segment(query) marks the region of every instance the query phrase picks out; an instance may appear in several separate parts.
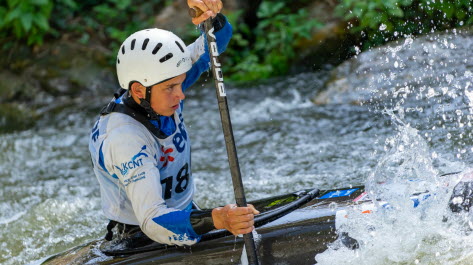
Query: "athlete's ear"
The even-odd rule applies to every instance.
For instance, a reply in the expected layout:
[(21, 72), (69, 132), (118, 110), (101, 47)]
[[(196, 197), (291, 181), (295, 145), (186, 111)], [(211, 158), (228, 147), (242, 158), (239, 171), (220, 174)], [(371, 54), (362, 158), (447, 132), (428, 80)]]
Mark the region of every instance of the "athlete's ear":
[(133, 95), (136, 97), (140, 99), (141, 99), (145, 98), (146, 92), (146, 87), (145, 87), (138, 82), (133, 82), (130, 87), (130, 92), (133, 97)]

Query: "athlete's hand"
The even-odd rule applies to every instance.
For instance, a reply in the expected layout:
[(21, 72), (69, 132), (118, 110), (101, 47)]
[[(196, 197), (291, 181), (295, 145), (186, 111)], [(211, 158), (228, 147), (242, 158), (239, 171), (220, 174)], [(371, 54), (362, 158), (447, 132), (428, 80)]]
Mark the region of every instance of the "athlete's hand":
[(220, 229), (225, 229), (235, 235), (244, 234), (250, 233), (254, 228), (254, 215), (260, 213), (254, 207), (253, 205), (249, 204), (245, 207), (238, 207), (234, 204), (229, 204), (225, 206), (213, 209), (212, 213), (212, 217), (214, 224), (215, 228)]
[(196, 25), (200, 24), (206, 20), (211, 17), (215, 17), (220, 12), (223, 7), (223, 4), (221, 0), (187, 0), (187, 1), (189, 8), (193, 8), (196, 7), (203, 11), (203, 12), (200, 16), (193, 18), (192, 17), (192, 22)]

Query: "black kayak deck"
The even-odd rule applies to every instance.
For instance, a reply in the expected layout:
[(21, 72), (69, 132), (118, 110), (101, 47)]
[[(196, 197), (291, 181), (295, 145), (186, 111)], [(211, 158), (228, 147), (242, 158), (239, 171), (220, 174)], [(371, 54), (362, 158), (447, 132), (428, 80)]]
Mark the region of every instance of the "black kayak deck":
[[(314, 189), (312, 190), (305, 190), (289, 194), (272, 197), (254, 201), (249, 203), (254, 205), (261, 213), (255, 217), (255, 227), (258, 228), (287, 214), (307, 203), (319, 195), (319, 189)], [(150, 241), (146, 245), (134, 248), (127, 248), (125, 244), (117, 244), (105, 242), (105, 243), (101, 245), (100, 250), (105, 254), (109, 256), (114, 256), (131, 255), (146, 252), (164, 249), (168, 248), (170, 246)], [(212, 231), (203, 235), (200, 242), (211, 240), (232, 235), (231, 233), (226, 230), (222, 229)]]

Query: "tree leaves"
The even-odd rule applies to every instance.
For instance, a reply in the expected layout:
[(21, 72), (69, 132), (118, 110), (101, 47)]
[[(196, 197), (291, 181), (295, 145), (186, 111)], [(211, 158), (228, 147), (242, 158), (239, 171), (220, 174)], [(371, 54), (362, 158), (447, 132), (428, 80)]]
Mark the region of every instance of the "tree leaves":
[[(452, 27), (458, 25), (461, 20), (463, 24), (472, 24), (473, 4), (472, 0), (363, 0), (342, 0), (341, 4), (336, 8), (336, 12), (346, 20), (354, 24), (351, 28), (352, 33), (364, 32), (363, 36), (369, 36), (365, 42), (369, 48), (374, 44), (379, 44), (396, 37), (408, 34), (418, 34), (422, 32), (428, 32), (433, 29), (437, 29)], [(469, 18), (466, 22), (462, 20)]]
[(49, 24), (48, 20), (50, 16), (53, 4), (52, 0), (7, 0), (7, 7), (0, 7), (0, 17), (4, 17), (0, 21), (0, 30), (4, 32), (9, 31), (15, 35), (17, 39), (26, 39), (28, 44), (28, 45), (41, 44), (44, 36), (49, 29)]
[(312, 31), (322, 24), (316, 20), (310, 18), (308, 12), (304, 9), (300, 9), (294, 12), (289, 8), (290, 2), (280, 1), (263, 1), (260, 6), (257, 12), (259, 22), (255, 28), (250, 29), (255, 37), (255, 41), (251, 43), (245, 42), (241, 37), (241, 33), (235, 33), (232, 42), (234, 42), (227, 52), (230, 56), (232, 62), (229, 70), (227, 69), (233, 80), (244, 81), (248, 81), (286, 74), (289, 68), (290, 62), (296, 55), (295, 44), (304, 39), (310, 39)]

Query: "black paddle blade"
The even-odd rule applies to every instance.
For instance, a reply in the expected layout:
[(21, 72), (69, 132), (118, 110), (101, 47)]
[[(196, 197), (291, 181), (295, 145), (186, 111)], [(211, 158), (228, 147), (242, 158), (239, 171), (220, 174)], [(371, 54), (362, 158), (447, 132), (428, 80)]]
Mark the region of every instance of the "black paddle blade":
[(455, 186), (451, 197), (449, 202), (449, 206), (452, 212), (457, 213), (465, 212), (469, 212), (473, 202), (473, 182), (469, 181), (468, 182), (462, 181)]

